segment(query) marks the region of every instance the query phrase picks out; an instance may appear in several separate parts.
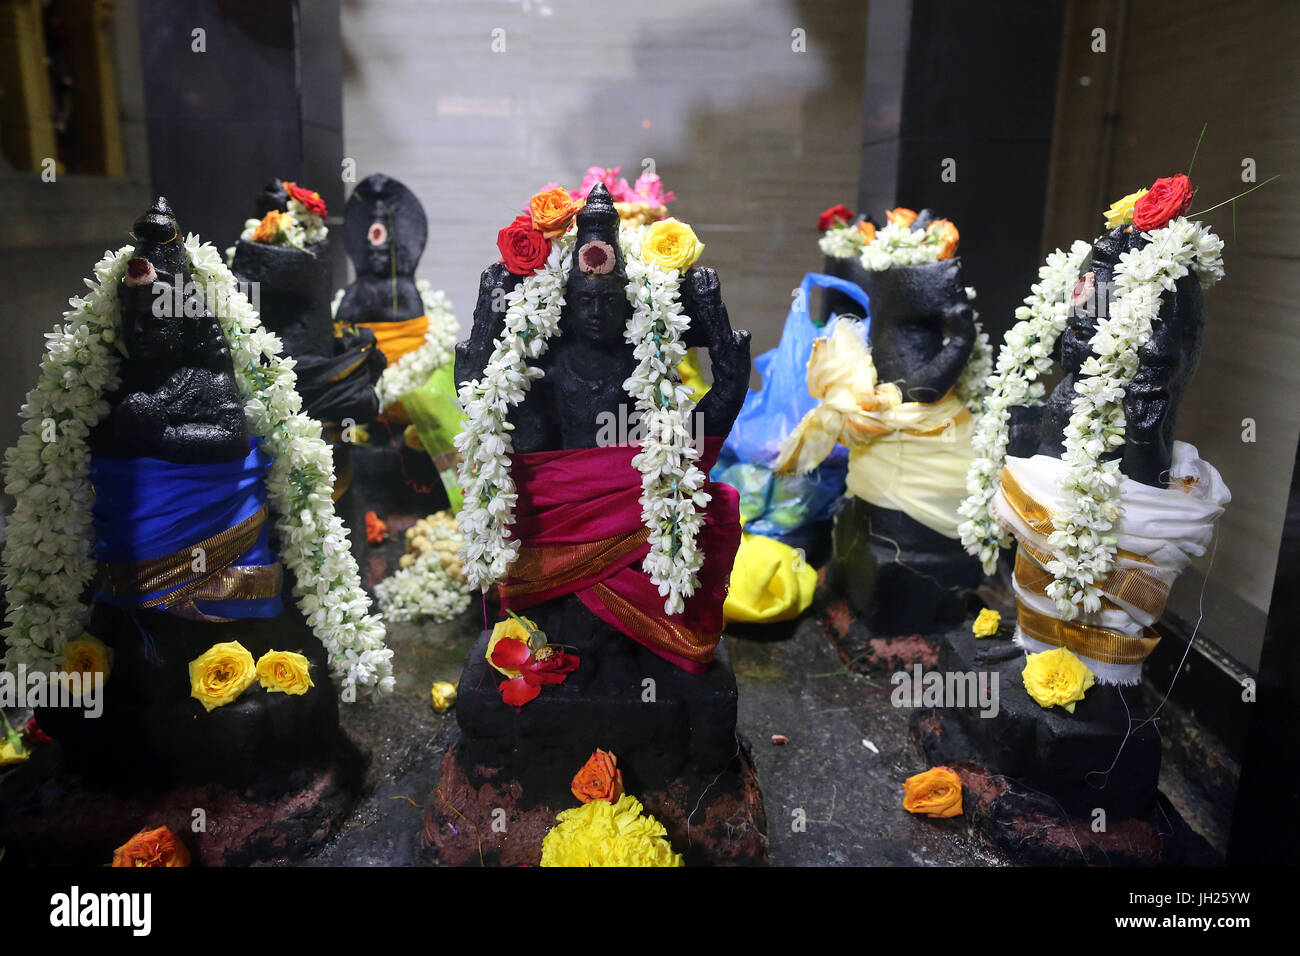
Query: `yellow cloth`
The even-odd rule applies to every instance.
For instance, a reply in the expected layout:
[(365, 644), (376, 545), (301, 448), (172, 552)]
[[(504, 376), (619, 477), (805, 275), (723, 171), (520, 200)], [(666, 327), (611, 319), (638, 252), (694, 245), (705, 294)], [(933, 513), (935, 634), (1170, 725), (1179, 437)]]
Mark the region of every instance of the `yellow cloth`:
[[(378, 346), (386, 358), (390, 367), (407, 354), (423, 345), (428, 331), (429, 319), (425, 314), (400, 321), (381, 321), (357, 323), (358, 326), (370, 329), (375, 334)], [(345, 323), (335, 322), (336, 335), (345, 327)]]
[(839, 441), (849, 449), (850, 457), (846, 486), (849, 493), (879, 507), (900, 510), (918, 522), (952, 539), (958, 538), (958, 507), (966, 497), (965, 478), (974, 455), (970, 444), (974, 426), (969, 411), (952, 390), (936, 403), (904, 402), (899, 388), (891, 383), (879, 384), (871, 352), (852, 322), (840, 320), (831, 337), (816, 340), (807, 368), (809, 394), (822, 400), (783, 442), (776, 471), (802, 473), (815, 469)]
[(698, 357), (694, 349), (689, 349), (685, 357), (679, 365), (678, 370), (682, 382), (691, 389), (693, 401), (698, 404), (711, 387), (706, 383)]
[(728, 622), (757, 623), (786, 621), (796, 617), (811, 605), (818, 575), (794, 548), (766, 536), (744, 533), (731, 571), (729, 591), (724, 604), (724, 617)]

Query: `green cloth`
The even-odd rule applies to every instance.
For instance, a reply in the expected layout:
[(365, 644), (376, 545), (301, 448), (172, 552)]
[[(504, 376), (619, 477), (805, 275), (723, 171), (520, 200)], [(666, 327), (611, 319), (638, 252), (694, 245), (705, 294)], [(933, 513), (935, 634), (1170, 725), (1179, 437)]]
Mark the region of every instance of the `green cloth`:
[[(401, 403), (406, 410), (425, 450), (432, 457), (454, 452), (454, 439), (461, 429), (462, 411), (458, 402), (454, 376), (454, 363), (448, 362), (434, 371), (424, 385), (402, 396)], [(464, 497), (456, 481), (455, 472), (453, 467), (440, 473), (454, 514), (460, 510)]]

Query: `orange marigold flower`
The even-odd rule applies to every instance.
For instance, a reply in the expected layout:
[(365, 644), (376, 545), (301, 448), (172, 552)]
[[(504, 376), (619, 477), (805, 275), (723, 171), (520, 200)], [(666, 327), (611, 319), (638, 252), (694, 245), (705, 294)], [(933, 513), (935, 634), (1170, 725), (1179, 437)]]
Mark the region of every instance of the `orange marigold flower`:
[(112, 867), (186, 867), (190, 865), (189, 849), (165, 826), (151, 830), (142, 830), (114, 851)]
[(904, 809), (911, 813), (924, 814), (932, 818), (947, 818), (961, 815), (963, 811), (962, 802), (962, 784), (958, 775), (949, 768), (941, 766), (907, 778), (904, 783)]
[(388, 532), (388, 525), (379, 518), (375, 511), (371, 510), (364, 515), (367, 542), (373, 546), (378, 545), (383, 542)]

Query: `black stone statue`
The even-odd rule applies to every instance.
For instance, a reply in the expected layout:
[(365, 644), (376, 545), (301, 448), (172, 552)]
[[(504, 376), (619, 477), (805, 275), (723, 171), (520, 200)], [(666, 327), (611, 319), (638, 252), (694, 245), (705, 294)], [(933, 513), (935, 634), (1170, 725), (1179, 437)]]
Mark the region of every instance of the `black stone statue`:
[[(290, 602), (274, 617), (230, 618), (199, 610), (194, 601), (157, 604), (95, 598), (87, 630), (113, 648), (115, 659), (104, 687), (103, 717), (88, 720), (81, 712), (54, 708), (38, 714), (40, 723), (59, 741), (70, 766), (126, 787), (181, 782), (208, 782), (282, 790), (294, 774), (327, 756), (339, 738), (336, 694), (330, 682), (325, 649)], [(165, 199), (160, 198), (134, 225), (135, 253), (119, 292), (122, 334), (127, 353), (120, 366), (120, 386), (108, 396), (110, 414), (91, 432), (92, 482), (107, 469), (130, 476), (113, 488), (97, 483), (96, 497), (136, 509), (148, 520), (174, 525), (204, 514), (213, 501), (181, 498), (180, 511), (153, 514), (144, 479), (174, 465), (191, 471), (248, 459), (252, 448), (227, 343), (217, 321), (193, 285), (178, 223)], [(264, 692), (256, 682), (234, 702), (207, 712), (192, 695), (188, 665), (214, 644), (237, 640), (257, 659), (268, 650), (298, 651), (309, 659), (314, 686), (301, 696)], [(101, 564), (95, 587), (124, 597), (153, 589), (161, 573), (174, 573), (188, 581), (177, 594), (200, 585), (221, 588), (223, 576), (237, 580), (251, 569), (218, 564), (221, 545), (210, 538), (201, 556), (186, 545), (173, 554), (129, 564)], [(253, 591), (240, 591), (238, 584), (212, 600), (262, 595), (269, 579), (278, 599), (283, 572), (272, 550)]]
[[(306, 413), (322, 423), (324, 436), (331, 442), (335, 467), (337, 509), (349, 528), (352, 547), (360, 562), (366, 540), (361, 497), (352, 491), (352, 452), (357, 426), (371, 427), (379, 415), (378, 398), (373, 388), (387, 364), (372, 331), (362, 327), (343, 327), (336, 335), (330, 302), (333, 289), (327, 239), (304, 248), (239, 239), (230, 268), (242, 282), (255, 285), (262, 324), (281, 338), (285, 354), (294, 357), (297, 385)], [(290, 197), (281, 179), (272, 180), (256, 199), (259, 217), (271, 210), (286, 211)]]
[[(881, 633), (928, 632), (965, 614), (964, 591), (979, 584), (979, 568), (957, 542), (925, 526), (900, 511), (877, 507), (849, 494), (835, 521), (829, 578), (873, 629)], [(954, 387), (971, 355), (976, 336), (973, 312), (962, 281), (960, 258), (875, 271), (866, 269), (857, 258), (826, 257), (826, 273), (858, 284), (869, 296), (871, 352), (881, 382), (897, 383), (905, 401), (932, 403), (941, 399)], [(857, 314), (858, 304), (838, 290), (825, 289), (816, 322), (823, 325), (834, 314)], [(931, 210), (921, 210), (909, 228), (922, 230), (937, 218)]]
[[(516, 713), (502, 701), (483, 658), (487, 635), (472, 649), (461, 681), (457, 715), (464, 736), (459, 758), (472, 776), (475, 767), (498, 768), (521, 783), (526, 802), (568, 801), (569, 780), (597, 746), (617, 753), (631, 792), (666, 786), (677, 778), (706, 779), (727, 766), (736, 753), (736, 683), (721, 646), (705, 675), (688, 674), (594, 616), (576, 596), (569, 595), (528, 608), (524, 613), (544, 631), (551, 643), (567, 645), (582, 659), (579, 670)], [(539, 363), (545, 372), (510, 415), (516, 453), (595, 447), (602, 420), (634, 406), (623, 385), (637, 363), (623, 333), (631, 313), (618, 238), (619, 218), (605, 185), (597, 184), (577, 217), (578, 231), (559, 333)], [(686, 343), (709, 349), (714, 385), (697, 407), (706, 436), (726, 437), (738, 413), (748, 387), (750, 333), (733, 331), (714, 270), (694, 266), (682, 279), (683, 310), (692, 320)], [(504, 326), (503, 294), (522, 281), (498, 263), (483, 271), (470, 339), (457, 346), (456, 382), (479, 379)], [(614, 270), (604, 275), (585, 274), (576, 261), (579, 250), (591, 239), (606, 242), (619, 256)], [(638, 704), (646, 678), (654, 680), (656, 702), (651, 707)]]
[[(389, 365), (395, 364), (406, 351), (394, 346), (386, 333), (426, 313), (414, 274), (426, 244), (428, 228), (426, 215), (418, 199), (402, 182), (378, 172), (361, 181), (349, 197), (344, 216), (344, 242), (357, 277), (345, 291), (334, 318), (342, 329), (367, 329), (377, 335)], [(370, 442), (354, 450), (358, 483), (369, 507), (382, 514), (401, 512), (423, 516), (449, 506), (437, 465), (423, 449), (412, 447), (403, 437), (411, 419), (398, 402), (382, 410), (383, 418), (370, 432)]]

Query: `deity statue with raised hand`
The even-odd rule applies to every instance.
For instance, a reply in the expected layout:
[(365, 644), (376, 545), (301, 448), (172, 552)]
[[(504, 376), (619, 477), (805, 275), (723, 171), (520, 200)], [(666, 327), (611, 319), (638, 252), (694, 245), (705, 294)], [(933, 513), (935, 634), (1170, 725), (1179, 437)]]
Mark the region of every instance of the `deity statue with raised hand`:
[[(461, 438), (466, 570), (482, 588), (498, 582), (502, 608), (528, 624), (524, 670), (502, 666), (493, 640), (488, 663), (508, 679), (482, 687), (483, 667), (471, 658), (457, 708), (471, 762), (505, 764), (543, 790), (559, 781), (548, 778), (600, 746), (616, 746), (634, 775), (663, 784), (687, 765), (723, 767), (735, 751), (734, 677), (713, 659), (723, 626), (722, 603), (740, 533), (734, 488), (708, 481), (707, 474), (744, 399), (749, 373), (749, 334), (732, 330), (715, 272), (695, 264), (703, 248), (690, 227), (673, 219), (623, 223), (604, 183), (597, 182), (583, 200), (558, 187), (534, 196), (528, 211), (499, 234), (503, 260), (483, 272), (471, 336), (457, 348), (457, 374), (467, 421)], [(598, 721), (525, 747), (532, 722), (564, 706)], [(692, 345), (709, 350), (713, 385), (697, 404), (677, 369)], [(634, 699), (646, 678), (654, 678), (666, 723), (652, 731), (618, 702)], [(510, 714), (510, 706), (521, 707), (514, 736), (491, 730)]]
[[(880, 227), (840, 206), (822, 214), (820, 246), (827, 256), (826, 274), (861, 288), (868, 303), (862, 322), (839, 321), (829, 336), (817, 341), (808, 364), (808, 390), (820, 403), (785, 440), (777, 466), (787, 472), (806, 473), (825, 460), (838, 442), (848, 448), (847, 498), (836, 520), (828, 579), (876, 631), (892, 633), (929, 631), (963, 617), (964, 593), (978, 584), (979, 572), (958, 545), (959, 505), (965, 497), (965, 475), (972, 457), (973, 416), (981, 409), (982, 376), (987, 372), (987, 348), (970, 301), (975, 293), (963, 284), (956, 226), (926, 210), (892, 209)], [(819, 314), (823, 326), (833, 316), (856, 318), (865, 310), (835, 282), (826, 284)]]
[[(1198, 456), (1196, 447), (1173, 438), (1178, 407), (1199, 359), (1204, 326), (1203, 292), (1222, 276), (1221, 241), (1204, 225), (1184, 217), (1194, 192), (1186, 176), (1176, 175), (1118, 201), (1107, 213), (1107, 233), (1050, 258), (998, 361), (1003, 383), (993, 397), (1001, 415), (988, 421), (982, 448), (1007, 450), (1000, 460), (984, 455), (972, 469), (972, 496), (962, 510), (971, 520), (962, 530), (969, 549), (992, 562), (1008, 531), (1017, 544), (1014, 574), (1018, 645), (1032, 653), (1065, 649), (1101, 684), (1138, 684), (1142, 665), (1160, 639), (1152, 627), (1161, 616), (1173, 582), (1185, 566), (1208, 549), (1215, 522), (1231, 498), (1217, 470)], [(1063, 378), (1040, 407), (1033, 391), (1017, 384), (1036, 377), (1035, 345), (1056, 350)]]

